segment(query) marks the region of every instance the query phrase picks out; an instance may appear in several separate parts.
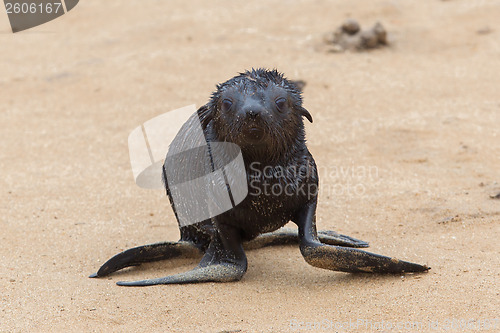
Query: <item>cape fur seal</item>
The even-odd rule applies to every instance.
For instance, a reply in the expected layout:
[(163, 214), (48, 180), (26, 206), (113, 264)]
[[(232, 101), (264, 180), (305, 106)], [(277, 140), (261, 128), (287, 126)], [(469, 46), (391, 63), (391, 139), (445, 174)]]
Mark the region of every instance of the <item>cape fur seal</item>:
[[(207, 145), (217, 142), (227, 142), (235, 144), (241, 149), (248, 188), (248, 195), (231, 209), (218, 215), (196, 223), (186, 225), (179, 223), (180, 241), (159, 243), (132, 248), (116, 255), (106, 262), (92, 277), (102, 277), (125, 267), (140, 265), (142, 263), (179, 257), (202, 257), (199, 265), (190, 271), (161, 278), (130, 282), (117, 282), (118, 285), (129, 286), (207, 282), (240, 281), (247, 269), (247, 260), (244, 249), (254, 248), (278, 244), (299, 243), (301, 252), (307, 263), (319, 268), (347, 272), (395, 273), (428, 271), (429, 267), (368, 252), (358, 249), (369, 245), (365, 242), (330, 231), (317, 232), (315, 216), (318, 192), (318, 174), (314, 160), (306, 145), (303, 117), (312, 123), (312, 116), (302, 105), (301, 91), (294, 83), (275, 70), (255, 69), (240, 74), (217, 86), (208, 103), (198, 109), (196, 115), (202, 128)], [(181, 147), (195, 135), (188, 120), (170, 146), (170, 150)], [(169, 158), (167, 153), (163, 174), (167, 194), (179, 222), (178, 212), (169, 187), (171, 180), (166, 178)], [(276, 231), (291, 221), (298, 225), (298, 233), (292, 230)], [(185, 165), (186, 171), (197, 166)]]

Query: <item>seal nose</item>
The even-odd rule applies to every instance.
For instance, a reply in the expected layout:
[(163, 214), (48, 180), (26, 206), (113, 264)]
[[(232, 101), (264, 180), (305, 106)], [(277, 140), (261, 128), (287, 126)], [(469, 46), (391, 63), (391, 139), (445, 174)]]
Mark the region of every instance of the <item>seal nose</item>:
[(253, 109), (249, 109), (251, 110), (246, 111), (246, 115), (247, 114), (249, 118), (254, 119), (256, 119), (259, 114), (259, 112)]
[(265, 113), (265, 109), (258, 103), (247, 103), (243, 108), (243, 114), (248, 118), (254, 120), (261, 117)]

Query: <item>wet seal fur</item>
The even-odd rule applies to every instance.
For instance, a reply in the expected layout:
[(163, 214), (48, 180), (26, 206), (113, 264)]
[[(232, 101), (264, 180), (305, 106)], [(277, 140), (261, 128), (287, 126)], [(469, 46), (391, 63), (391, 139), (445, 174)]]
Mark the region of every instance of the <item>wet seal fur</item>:
[[(208, 103), (198, 109), (197, 114), (207, 142), (225, 141), (237, 144), (241, 149), (250, 190), (248, 196), (234, 208), (219, 215), (195, 224), (179, 226), (181, 236), (179, 242), (165, 242), (136, 247), (118, 254), (107, 261), (92, 277), (103, 277), (123, 268), (147, 262), (183, 257), (202, 257), (199, 265), (190, 271), (156, 279), (116, 283), (123, 286), (147, 286), (151, 285), (205, 282), (224, 282), (241, 280), (247, 269), (247, 260), (244, 249), (250, 249), (273, 245), (299, 243), (300, 250), (306, 262), (319, 268), (352, 273), (385, 273), (424, 272), (430, 267), (364, 251), (358, 248), (369, 246), (366, 242), (330, 231), (317, 232), (315, 215), (317, 202), (318, 176), (315, 162), (306, 145), (303, 117), (312, 122), (312, 116), (302, 105), (301, 92), (294, 83), (275, 70), (256, 69), (242, 73), (218, 86)], [(179, 147), (193, 134), (188, 122), (170, 146)], [(298, 226), (298, 232), (281, 228), (291, 220)], [(288, 192), (272, 193), (265, 189), (288, 186)], [(176, 209), (169, 191), (168, 179), (164, 179), (168, 196), (175, 213)]]

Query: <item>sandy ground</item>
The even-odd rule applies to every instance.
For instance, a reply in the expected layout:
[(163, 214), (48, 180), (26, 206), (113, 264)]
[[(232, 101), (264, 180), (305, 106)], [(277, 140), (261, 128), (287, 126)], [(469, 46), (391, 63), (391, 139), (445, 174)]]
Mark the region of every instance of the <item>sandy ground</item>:
[[(11, 34), (6, 14), (0, 14), (0, 171), (0, 332), (60, 331), (266, 332), (309, 331), (447, 331), (500, 330), (499, 312), (500, 248), (500, 201), (489, 197), (500, 192), (500, 2), (487, 0), (351, 1), (151, 1), (85, 0), (64, 17), (24, 33)], [(125, 288), (116, 286), (115, 281), (157, 277), (195, 267), (196, 260), (179, 260), (146, 265), (99, 280), (86, 278), (109, 257), (128, 247), (178, 238), (177, 224), (162, 190), (142, 190), (133, 182), (126, 139), (132, 129), (154, 116), (189, 104), (204, 105), (215, 85), (248, 67), (275, 67), (293, 79), (305, 80), (304, 104), (314, 117), (314, 123), (307, 126), (309, 146), (321, 170), (321, 193), (318, 214), (319, 229), (331, 229), (369, 241), (373, 251), (430, 265), (433, 269), (427, 274), (399, 276), (350, 275), (313, 268), (304, 262), (297, 247), (266, 248), (248, 253), (249, 267), (246, 276), (238, 283)], [(321, 51), (322, 34), (331, 31), (347, 17), (355, 17), (365, 26), (380, 20), (389, 31), (393, 47), (364, 54), (334, 54)], [(476, 31), (490, 27), (486, 35)]]

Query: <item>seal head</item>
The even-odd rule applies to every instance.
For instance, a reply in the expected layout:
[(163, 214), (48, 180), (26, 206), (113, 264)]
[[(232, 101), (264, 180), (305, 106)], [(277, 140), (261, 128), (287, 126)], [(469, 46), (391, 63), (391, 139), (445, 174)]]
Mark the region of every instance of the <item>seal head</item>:
[(246, 153), (253, 155), (278, 156), (283, 154), (285, 149), (297, 143), (302, 145), (305, 141), (305, 137), (302, 117), (306, 117), (312, 123), (312, 118), (310, 114), (302, 105), (301, 93), (298, 87), (276, 70), (253, 69), (245, 72), (217, 86), (217, 89), (206, 106), (208, 112), (212, 118), (217, 141), (226, 141), (235, 143)]

